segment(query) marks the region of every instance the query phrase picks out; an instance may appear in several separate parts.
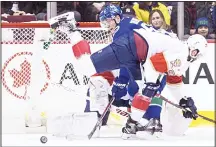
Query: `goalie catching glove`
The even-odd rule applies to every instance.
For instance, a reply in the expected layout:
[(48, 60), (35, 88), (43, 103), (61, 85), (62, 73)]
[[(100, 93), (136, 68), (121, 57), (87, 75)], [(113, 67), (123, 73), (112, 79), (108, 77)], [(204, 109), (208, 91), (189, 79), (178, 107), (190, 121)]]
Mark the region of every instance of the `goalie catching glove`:
[(197, 113), (197, 109), (194, 103), (194, 100), (190, 97), (185, 97), (181, 99), (179, 103), (180, 106), (187, 110), (186, 112), (184, 109), (183, 114), (183, 116), (186, 118), (190, 118), (196, 120), (197, 116), (198, 118)]
[(77, 27), (79, 25), (76, 21), (75, 19), (74, 12), (67, 12), (69, 13), (65, 13), (54, 17), (49, 20), (49, 23), (52, 29), (57, 30), (55, 29), (59, 29), (64, 32), (66, 28), (68, 32), (69, 31), (74, 31), (78, 30)]

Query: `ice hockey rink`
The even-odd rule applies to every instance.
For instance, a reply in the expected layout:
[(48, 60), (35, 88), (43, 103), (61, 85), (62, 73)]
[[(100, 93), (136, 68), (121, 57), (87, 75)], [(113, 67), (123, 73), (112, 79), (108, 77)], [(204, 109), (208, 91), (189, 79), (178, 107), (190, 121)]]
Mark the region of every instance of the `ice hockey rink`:
[[(50, 134), (6, 134), (2, 135), (2, 145), (5, 146), (72, 146), (76, 145), (99, 146), (113, 146), (111, 145), (120, 146), (168, 146), (166, 145), (175, 146), (214, 146), (215, 135), (214, 131), (215, 127), (206, 127), (190, 128), (186, 133), (184, 136), (180, 137), (161, 136), (160, 138), (132, 138), (128, 140), (124, 140), (121, 138), (121, 134), (120, 129), (109, 127), (111, 128), (106, 128), (104, 127), (100, 132), (99, 137), (95, 136), (90, 140), (88, 140), (86, 136), (80, 137), (75, 137), (77, 138), (72, 137), (67, 139), (64, 137), (57, 137), (53, 136)], [(46, 143), (41, 143), (40, 139), (43, 135), (44, 136), (48, 139)], [(97, 135), (99, 134), (94, 134)]]
[[(27, 92), (31, 93), (30, 97), (37, 98), (33, 106), (37, 104), (42, 107), (40, 112), (49, 107), (55, 109), (55, 113), (68, 110), (68, 108), (72, 108), (76, 111), (85, 106), (85, 98), (87, 90), (80, 89), (77, 85), (86, 85), (85, 76), (79, 76), (76, 71), (76, 67), (72, 59), (71, 53), (71, 45), (68, 41), (68, 36), (57, 31), (53, 35), (55, 36), (53, 41), (46, 46), (42, 40), (49, 40), (50, 28), (48, 22), (42, 23), (4, 23), (2, 31), (3, 40), (2, 47), (2, 97), (6, 99), (2, 101), (2, 106), (5, 110), (3, 115), (10, 119), (6, 122), (7, 126), (2, 125), (2, 129), (8, 129), (16, 132), (13, 128), (14, 126), (20, 129), (18, 125), (24, 127), (24, 116), (21, 122), (16, 124), (14, 117), (20, 116), (24, 110), (24, 105), (20, 105), (25, 101), (15, 102), (14, 103), (10, 100), (28, 98), (26, 94)], [(158, 138), (147, 136), (143, 134), (139, 134), (136, 138), (125, 140), (121, 139), (121, 126), (116, 126), (102, 127), (100, 133), (96, 132), (91, 141), (85, 136), (78, 136), (58, 137), (51, 134), (40, 132), (47, 132), (45, 127), (30, 128), (24, 133), (7, 133), (2, 134), (2, 146), (215, 146), (215, 125), (206, 126), (190, 127), (186, 133), (182, 137), (167, 136), (163, 134)], [(214, 82), (215, 66), (215, 43), (209, 43), (208, 52), (204, 59), (190, 67), (190, 72), (186, 78), (189, 82), (186, 84), (186, 94), (194, 98), (200, 111), (204, 111), (211, 112), (211, 116), (215, 116), (215, 94)], [(91, 47), (95, 52), (110, 43), (109, 33), (102, 28), (98, 27), (101, 24), (97, 23), (94, 28), (92, 23), (86, 24), (81, 27), (83, 23), (80, 23), (81, 32), (84, 38), (90, 42)], [(39, 48), (44, 49), (39, 51), (38, 55), (44, 55), (39, 58), (35, 57), (40, 65), (33, 69), (35, 75), (31, 74), (29, 66), (33, 59), (32, 55), (37, 55), (35, 50)], [(37, 81), (37, 85), (38, 89), (37, 93), (26, 91), (30, 76)], [(14, 81), (20, 81), (20, 76), (12, 76), (11, 71), (16, 71), (16, 73), (22, 73), (22, 68), (24, 72), (22, 75), (21, 82), (14, 86)], [(53, 83), (58, 83), (63, 83), (59, 86), (51, 87)], [(41, 137), (47, 139), (46, 143), (41, 143)], [(39, 95), (39, 90), (43, 95), (39, 98), (34, 95)], [(70, 91), (77, 91), (76, 95), (72, 95)], [(210, 84), (208, 79), (212, 79), (213, 82)], [(201, 78), (208, 74), (207, 78)], [(203, 116), (210, 117), (203, 113)], [(37, 79), (39, 74), (40, 80)], [(36, 116), (40, 114), (42, 113), (37, 113)], [(29, 107), (33, 108), (31, 104)], [(205, 92), (203, 89), (205, 86)], [(3, 118), (1, 120), (7, 120)]]

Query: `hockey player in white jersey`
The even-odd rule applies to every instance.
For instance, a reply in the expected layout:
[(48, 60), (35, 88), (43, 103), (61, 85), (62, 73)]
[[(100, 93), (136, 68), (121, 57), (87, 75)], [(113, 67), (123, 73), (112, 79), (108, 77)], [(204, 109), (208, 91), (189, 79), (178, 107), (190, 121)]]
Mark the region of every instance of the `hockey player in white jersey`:
[[(140, 26), (144, 28), (149, 28), (148, 30), (152, 31), (156, 31), (154, 29), (140, 22), (135, 19), (126, 18), (121, 20), (120, 23), (116, 24), (117, 20), (115, 19), (119, 17), (114, 17), (114, 19), (113, 19), (115, 23), (110, 22), (112, 23), (109, 24), (111, 16), (110, 17), (110, 13), (116, 9), (112, 8), (109, 9), (106, 9), (102, 12), (105, 18), (108, 19), (108, 23), (105, 22), (106, 26), (110, 26), (116, 28), (111, 30), (115, 30), (114, 36), (114, 40), (124, 33), (127, 33), (127, 31), (139, 28)], [(141, 124), (149, 127), (145, 129), (147, 129), (155, 127), (160, 130), (161, 128), (160, 121), (160, 116), (162, 100), (156, 96), (151, 99), (151, 101), (150, 106), (146, 105), (147, 106), (141, 106), (142, 108), (141, 110), (147, 111), (138, 120), (141, 118), (141, 119), (143, 123)], [(119, 72), (122, 73), (114, 82), (114, 85), (112, 90), (113, 94), (117, 95), (116, 99), (120, 98), (125, 97), (126, 93), (125, 91), (127, 90), (134, 95), (136, 91), (139, 87), (136, 89), (137, 85), (133, 82), (129, 82), (129, 80), (123, 80), (122, 82), (120, 77), (123, 77), (123, 79), (128, 79), (130, 78), (127, 73), (123, 72)], [(156, 90), (160, 93), (163, 89), (166, 83), (173, 84), (182, 84), (182, 77), (176, 75), (168, 74), (168, 77), (164, 76), (160, 84), (160, 88)], [(171, 132), (172, 135), (182, 134), (186, 131), (180, 127), (179, 128), (181, 129), (175, 129), (176, 131), (169, 131), (174, 129), (174, 128), (170, 127), (167, 130), (167, 124), (165, 121), (166, 125), (164, 125), (165, 130), (164, 132), (170, 133)], [(192, 113), (188, 112), (183, 112), (183, 115), (185, 118), (191, 118), (195, 119), (195, 117)], [(167, 31), (161, 31), (164, 35), (168, 35), (173, 38), (176, 38), (175, 34), (166, 32)], [(140, 101), (133, 101), (134, 105), (142, 105)], [(148, 72), (150, 76), (151, 74), (152, 73), (145, 69), (145, 71), (147, 71), (146, 79), (149, 80), (149, 79)], [(193, 99), (189, 98), (187, 103), (193, 103)], [(186, 102), (183, 98), (181, 101), (180, 100), (182, 106)], [(185, 64), (186, 68), (181, 71), (184, 71), (179, 73), (183, 73), (188, 67), (187, 63)], [(140, 95), (138, 93), (135, 97), (136, 99), (140, 99)], [(125, 127), (123, 131), (127, 134), (127, 127)], [(175, 108), (169, 114), (176, 112), (177, 111)], [(178, 60), (174, 60), (172, 64), (177, 64), (175, 63), (179, 61)], [(168, 103), (168, 108), (165, 109), (165, 111), (172, 108), (173, 107), (169, 108), (169, 104)], [(132, 111), (132, 117), (136, 117)], [(177, 120), (176, 122), (180, 121), (178, 120), (180, 119), (174, 119), (172, 120)], [(138, 73), (138, 76), (134, 77), (135, 78), (140, 77)], [(170, 84), (169, 86), (168, 84), (167, 88), (170, 88)], [(172, 97), (176, 97), (176, 95), (172, 95)], [(188, 125), (187, 123), (186, 125), (182, 125), (187, 127)], [(197, 107), (194, 107), (194, 113), (196, 108)], [(119, 85), (126, 85), (124, 86), (117, 86)], [(169, 90), (173, 92), (173, 89)], [(179, 115), (175, 116), (179, 118)], [(164, 117), (162, 117), (162, 120), (164, 120)], [(171, 86), (171, 87), (175, 87), (176, 86)], [(180, 96), (182, 98), (183, 96), (184, 95)], [(171, 123), (170, 126), (173, 126)], [(194, 39), (191, 39), (188, 41), (192, 40)], [(194, 51), (195, 53), (196, 55), (196, 51)], [(189, 123), (191, 120), (189, 119)], [(129, 86), (132, 85), (133, 83), (133, 86)], [(176, 102), (179, 102), (179, 98), (178, 101)], [(188, 55), (187, 52), (186, 55)], [(139, 67), (136, 68), (139, 69)], [(160, 72), (163, 73), (163, 71)], [(133, 104), (132, 107), (134, 107)], [(137, 109), (137, 107), (134, 108)], [(192, 106), (191, 109), (193, 109)], [(112, 25), (115, 24), (117, 25)], [(192, 44), (194, 43), (189, 43)], [(186, 57), (185, 60), (186, 62)], [(130, 123), (130, 118), (129, 121)]]
[[(91, 75), (120, 68), (121, 67), (126, 67), (132, 74), (134, 76), (132, 69), (141, 62), (145, 62), (144, 66), (145, 70), (146, 83), (144, 85), (143, 92), (135, 96), (132, 103), (132, 113), (126, 125), (127, 134), (133, 134), (137, 132), (136, 126), (139, 122), (149, 105), (151, 98), (156, 95), (158, 90), (160, 87), (160, 83), (156, 83), (156, 80), (159, 74), (166, 73), (170, 79), (176, 76), (181, 76), (184, 71), (188, 68), (189, 64), (193, 62), (203, 55), (207, 47), (207, 42), (201, 35), (192, 35), (184, 45), (180, 40), (172, 38), (168, 35), (161, 34), (156, 31), (152, 32), (145, 28), (135, 29), (120, 36), (109, 45), (103, 49), (95, 53), (91, 54), (89, 45), (81, 36), (81, 35), (77, 30), (74, 21), (70, 21), (72, 23), (67, 31), (72, 43), (72, 50), (74, 55), (77, 59), (77, 63), (79, 72), (85, 75)], [(191, 110), (182, 114), (186, 117), (194, 118), (196, 113), (196, 109), (192, 98), (184, 98), (180, 92), (180, 88), (175, 88), (171, 91), (174, 93), (174, 98), (178, 101), (180, 105)], [(178, 117), (179, 121), (188, 122), (179, 112), (176, 112), (173, 119), (176, 122)], [(183, 133), (188, 126), (181, 123), (178, 125), (177, 134), (180, 132)], [(157, 43), (153, 40), (157, 37)], [(173, 126), (174, 122), (168, 125)], [(168, 81), (173, 81), (168, 78)], [(178, 126), (182, 125), (182, 127)]]
[[(101, 11), (100, 15), (100, 19), (102, 26), (105, 26), (113, 32), (113, 40), (117, 39), (118, 37), (127, 32), (134, 29), (138, 29), (143, 27), (145, 28), (149, 28), (150, 32), (155, 30), (151, 27), (144, 24), (144, 23), (133, 18), (123, 18), (122, 15), (120, 8), (117, 7), (112, 5), (108, 5)], [(128, 72), (125, 68), (121, 68), (120, 70), (120, 74), (115, 80), (113, 84), (112, 93), (115, 94), (115, 101), (120, 103), (117, 104), (119, 104), (123, 101), (128, 103), (129, 102), (133, 99), (134, 95), (138, 92), (139, 88), (138, 84), (137, 83), (139, 79), (140, 81), (141, 75), (141, 71), (139, 66), (137, 66), (135, 71), (137, 71), (138, 72), (134, 72), (135, 77), (133, 77), (136, 81), (130, 79)], [(157, 97), (153, 97), (151, 100), (150, 106), (146, 109), (146, 113), (144, 114), (142, 119), (145, 119), (146, 121), (143, 125), (147, 126), (148, 124), (148, 129), (151, 128), (155, 127), (159, 130), (161, 131), (160, 116), (162, 101), (162, 100)], [(161, 92), (166, 83), (166, 76), (163, 78), (163, 82), (161, 82), (160, 87), (157, 91)], [(167, 31), (163, 31), (163, 35), (168, 35), (174, 38), (176, 38), (175, 34), (166, 32)], [(123, 132), (127, 132), (127, 128), (124, 128)], [(128, 104), (124, 103), (126, 107)], [(142, 80), (140, 84), (143, 84)], [(136, 97), (140, 97), (137, 94)], [(178, 77), (176, 78), (174, 79), (178, 79)]]
[[(191, 64), (202, 56), (207, 50), (207, 42), (205, 38), (200, 35), (193, 35), (184, 43), (180, 41), (177, 41), (174, 46), (173, 50), (166, 50), (160, 53), (157, 53), (149, 59), (148, 58), (144, 65), (145, 71), (146, 83), (152, 82), (152, 84), (157, 76), (162, 73), (165, 73), (167, 77), (166, 82), (167, 84), (165, 88), (171, 94), (167, 97), (182, 106), (189, 109), (189, 111), (183, 112), (180, 111), (174, 107), (168, 104), (166, 104), (162, 111), (166, 112), (161, 116), (161, 120), (163, 127), (163, 132), (169, 135), (183, 135), (188, 128), (192, 120), (197, 118), (196, 114), (197, 109), (194, 102), (192, 98), (184, 95), (182, 79), (182, 75), (188, 68)], [(129, 133), (130, 134), (136, 133), (137, 130), (136, 125), (144, 125), (148, 122), (142, 117), (147, 109), (150, 102), (148, 100), (144, 101), (142, 100), (146, 98), (145, 93), (150, 91), (146, 91), (146, 88), (143, 89), (142, 95), (138, 94), (133, 98), (132, 107), (136, 107), (136, 113), (131, 113), (131, 120), (128, 121), (124, 130), (124, 137), (127, 138)], [(154, 91), (154, 89), (152, 95), (157, 95), (158, 90)], [(163, 90), (161, 95), (165, 94)]]

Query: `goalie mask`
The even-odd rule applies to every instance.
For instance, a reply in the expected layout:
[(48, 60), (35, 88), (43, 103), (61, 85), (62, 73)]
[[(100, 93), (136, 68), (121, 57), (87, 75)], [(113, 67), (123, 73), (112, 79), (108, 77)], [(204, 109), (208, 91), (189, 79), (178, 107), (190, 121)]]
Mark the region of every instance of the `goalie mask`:
[(196, 60), (204, 55), (207, 49), (207, 42), (205, 38), (201, 35), (197, 34), (190, 36), (187, 41), (186, 40), (189, 50), (188, 61), (192, 62)]

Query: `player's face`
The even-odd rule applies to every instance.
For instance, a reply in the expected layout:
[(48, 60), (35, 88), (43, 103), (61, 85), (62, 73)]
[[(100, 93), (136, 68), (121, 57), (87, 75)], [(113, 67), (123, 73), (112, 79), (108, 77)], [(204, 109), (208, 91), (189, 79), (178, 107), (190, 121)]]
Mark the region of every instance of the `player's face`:
[[(201, 57), (203, 56), (200, 54), (199, 55), (199, 50), (197, 49), (193, 49), (190, 51), (190, 55), (189, 55), (193, 60), (190, 61), (193, 62), (200, 58)], [(189, 48), (189, 50), (190, 50), (190, 49)]]
[(206, 37), (208, 33), (208, 27), (204, 26), (202, 26), (198, 28), (198, 34), (202, 35), (202, 36)]
[(112, 19), (108, 21), (109, 25), (109, 29), (111, 32), (113, 34), (117, 25), (115, 19)]
[(196, 49), (192, 51), (191, 54), (193, 56), (197, 56), (197, 55), (199, 51)]
[(152, 25), (156, 28), (161, 28), (163, 24), (163, 20), (158, 12), (154, 12), (156, 13), (153, 13), (151, 20)]
[(103, 23), (105, 27), (106, 25), (106, 28), (108, 28), (112, 35), (114, 33), (118, 23), (120, 22), (120, 18), (121, 17), (117, 16), (113, 19), (109, 18), (111, 19), (107, 19), (103, 21), (101, 21), (102, 25)]

